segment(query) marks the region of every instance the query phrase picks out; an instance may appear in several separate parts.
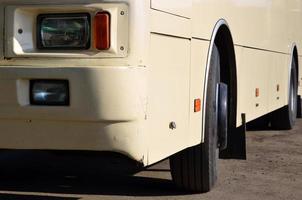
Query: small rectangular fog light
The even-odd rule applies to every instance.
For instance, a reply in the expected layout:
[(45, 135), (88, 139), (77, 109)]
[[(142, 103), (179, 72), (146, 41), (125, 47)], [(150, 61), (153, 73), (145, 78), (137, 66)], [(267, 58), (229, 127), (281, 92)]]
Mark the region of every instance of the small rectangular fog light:
[(33, 105), (56, 106), (65, 106), (69, 105), (69, 85), (67, 80), (31, 80), (30, 83), (30, 104)]

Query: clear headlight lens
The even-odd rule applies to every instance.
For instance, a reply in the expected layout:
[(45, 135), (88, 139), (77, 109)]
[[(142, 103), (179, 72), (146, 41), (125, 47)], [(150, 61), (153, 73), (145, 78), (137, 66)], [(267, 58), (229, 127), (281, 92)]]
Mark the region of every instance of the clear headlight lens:
[(90, 15), (87, 13), (81, 13), (77, 14), (71, 13), (73, 14), (42, 14), (38, 16), (37, 21), (37, 44), (39, 49), (88, 49), (90, 46)]

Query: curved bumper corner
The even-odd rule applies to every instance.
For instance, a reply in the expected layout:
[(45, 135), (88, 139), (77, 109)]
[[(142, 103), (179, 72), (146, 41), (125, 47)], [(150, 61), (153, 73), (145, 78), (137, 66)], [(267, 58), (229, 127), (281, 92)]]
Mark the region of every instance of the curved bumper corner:
[[(0, 67), (0, 70), (0, 109), (0, 127), (2, 131), (0, 139), (0, 148), (11, 149), (23, 149), (80, 150), (109, 151), (121, 153), (139, 162), (145, 162), (146, 148), (143, 137), (144, 122), (146, 110), (145, 77), (145, 72), (144, 68), (138, 67), (88, 67), (66, 68), (48, 68), (10, 67)], [(60, 79), (69, 81), (70, 91), (70, 106), (62, 107), (33, 106), (29, 104), (29, 81), (33, 79)]]

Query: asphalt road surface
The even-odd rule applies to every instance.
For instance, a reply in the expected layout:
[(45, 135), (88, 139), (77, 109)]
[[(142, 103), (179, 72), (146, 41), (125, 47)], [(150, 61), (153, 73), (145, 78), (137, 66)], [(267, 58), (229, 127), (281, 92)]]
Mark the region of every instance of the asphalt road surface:
[(56, 157), (55, 155), (43, 152), (39, 153), (35, 152), (4, 152), (0, 154), (0, 200), (114, 200), (133, 199), (137, 200), (144, 199), (184, 199), (188, 200), (201, 199), (206, 200), (210, 199), (237, 200), (242, 200), (246, 199), (255, 200), (302, 200), (302, 122), (300, 119), (293, 131), (266, 131), (248, 132), (247, 137), (248, 161), (223, 160), (219, 161), (219, 180), (217, 185), (214, 190), (206, 194), (188, 194), (175, 188), (171, 180), (169, 165), (167, 161), (161, 163), (134, 176), (126, 176), (100, 175), (97, 170), (97, 165), (84, 159), (76, 163), (72, 163), (70, 158), (62, 157)]

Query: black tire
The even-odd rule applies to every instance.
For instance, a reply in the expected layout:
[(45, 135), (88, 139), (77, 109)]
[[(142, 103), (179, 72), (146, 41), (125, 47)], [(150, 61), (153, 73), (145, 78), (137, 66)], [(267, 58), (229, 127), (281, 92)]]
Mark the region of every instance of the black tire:
[(298, 83), (297, 79), (296, 64), (293, 60), (292, 65), (290, 79), (289, 103), (288, 105), (278, 110), (273, 112), (271, 116), (271, 126), (273, 129), (280, 130), (288, 130), (292, 129), (294, 125), (297, 118), (297, 87)]
[(217, 86), (220, 81), (220, 58), (218, 50), (215, 45), (213, 48), (210, 64), (208, 81), (207, 86), (206, 111), (204, 143), (201, 144), (182, 151), (170, 157), (170, 165), (172, 177), (173, 180), (179, 188), (194, 192), (207, 192), (211, 190), (216, 182), (217, 178), (217, 171), (218, 149), (217, 120), (218, 116), (217, 101)]

